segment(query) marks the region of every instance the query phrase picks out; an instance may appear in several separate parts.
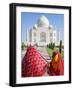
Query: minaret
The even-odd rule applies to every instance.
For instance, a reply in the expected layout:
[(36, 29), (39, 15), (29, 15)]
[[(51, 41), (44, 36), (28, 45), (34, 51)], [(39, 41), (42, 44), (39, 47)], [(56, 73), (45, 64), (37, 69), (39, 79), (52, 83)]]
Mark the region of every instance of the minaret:
[(27, 36), (26, 40), (28, 43), (28, 28), (26, 31), (26, 38)]
[(59, 30), (58, 38), (58, 42), (60, 42), (60, 32)]

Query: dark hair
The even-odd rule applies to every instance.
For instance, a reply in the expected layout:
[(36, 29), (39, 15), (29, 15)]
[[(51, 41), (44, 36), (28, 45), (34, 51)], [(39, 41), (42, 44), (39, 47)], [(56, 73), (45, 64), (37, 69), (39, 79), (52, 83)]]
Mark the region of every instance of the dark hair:
[(53, 52), (52, 58), (54, 58), (56, 54), (56, 52)]

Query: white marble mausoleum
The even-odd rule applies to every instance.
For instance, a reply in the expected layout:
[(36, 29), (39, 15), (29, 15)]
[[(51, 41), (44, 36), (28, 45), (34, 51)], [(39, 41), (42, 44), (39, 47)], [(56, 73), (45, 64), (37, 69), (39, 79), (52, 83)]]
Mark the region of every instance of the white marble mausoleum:
[[(58, 33), (57, 32), (51, 24), (50, 26), (50, 23), (48, 19), (46, 18), (48, 17), (42, 16), (37, 20), (37, 24), (35, 24), (32, 28), (31, 27), (29, 31), (27, 28), (27, 36), (26, 43), (27, 45), (31, 44), (32, 45), (45, 46), (49, 44), (49, 43), (53, 43), (57, 44), (59, 39)], [(32, 21), (31, 20), (31, 22), (32, 22)]]

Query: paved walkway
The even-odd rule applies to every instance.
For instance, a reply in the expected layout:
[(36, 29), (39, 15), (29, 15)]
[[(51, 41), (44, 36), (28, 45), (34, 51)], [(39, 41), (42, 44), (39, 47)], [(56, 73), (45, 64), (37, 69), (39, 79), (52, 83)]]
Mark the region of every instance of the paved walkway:
[(47, 51), (47, 47), (39, 47), (37, 48), (38, 50), (45, 59), (49, 62), (52, 60), (50, 58)]
[(21, 52), (21, 58), (22, 60), (26, 52), (25, 50)]

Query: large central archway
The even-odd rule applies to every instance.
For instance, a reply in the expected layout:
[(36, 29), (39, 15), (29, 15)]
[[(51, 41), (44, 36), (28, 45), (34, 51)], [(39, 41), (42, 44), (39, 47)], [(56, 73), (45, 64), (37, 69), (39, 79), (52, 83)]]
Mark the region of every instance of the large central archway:
[(41, 32), (40, 35), (40, 42), (46, 42), (46, 33), (45, 32)]

